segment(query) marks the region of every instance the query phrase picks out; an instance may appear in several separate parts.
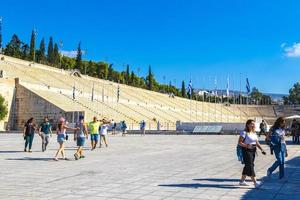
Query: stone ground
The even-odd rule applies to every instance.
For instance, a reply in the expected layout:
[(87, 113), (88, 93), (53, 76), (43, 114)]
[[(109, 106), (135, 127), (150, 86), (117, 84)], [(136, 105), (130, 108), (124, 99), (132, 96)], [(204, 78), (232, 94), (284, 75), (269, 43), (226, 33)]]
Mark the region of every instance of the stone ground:
[(255, 199), (290, 199), (300, 199), (300, 146), (289, 145), (289, 157), (287, 163), (287, 179), (279, 181), (275, 173), (271, 179), (265, 178), (266, 170), (274, 161), (274, 157), (269, 154), (265, 156), (259, 153), (256, 159), (256, 175), (265, 182), (259, 190), (252, 187), (239, 187), (238, 182), (243, 166), (236, 160), (235, 150), (238, 136), (218, 136), (154, 135), (141, 137), (137, 135), (124, 137), (114, 136), (109, 137), (110, 147), (98, 149), (94, 151), (85, 150), (86, 158), (75, 162), (73, 156), (75, 150), (73, 141), (68, 141), (66, 151), (70, 161), (61, 160), (57, 162), (52, 160), (58, 145), (53, 137), (47, 152), (41, 152), (41, 139), (35, 135), (32, 153), (23, 152), (23, 143), (22, 136), (17, 134), (0, 134), (0, 199), (85, 199), (89, 200), (96, 199), (131, 199), (150, 200), (163, 199), (167, 200), (176, 199), (216, 199), (229, 200), (242, 199), (246, 200)]

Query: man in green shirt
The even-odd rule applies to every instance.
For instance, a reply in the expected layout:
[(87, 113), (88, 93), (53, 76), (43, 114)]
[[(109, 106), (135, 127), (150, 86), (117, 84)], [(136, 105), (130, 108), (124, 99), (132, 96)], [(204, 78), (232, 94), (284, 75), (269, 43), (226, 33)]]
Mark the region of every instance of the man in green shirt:
[(91, 143), (92, 149), (90, 150), (94, 150), (96, 147), (99, 140), (99, 129), (100, 123), (101, 122), (97, 121), (97, 117), (95, 116), (93, 119), (93, 121), (89, 123), (89, 127), (91, 136)]
[(52, 135), (52, 128), (50, 123), (48, 117), (45, 117), (44, 120), (44, 122), (40, 124), (39, 132), (41, 136), (42, 140), (42, 149), (43, 153), (45, 151), (50, 140), (50, 138)]

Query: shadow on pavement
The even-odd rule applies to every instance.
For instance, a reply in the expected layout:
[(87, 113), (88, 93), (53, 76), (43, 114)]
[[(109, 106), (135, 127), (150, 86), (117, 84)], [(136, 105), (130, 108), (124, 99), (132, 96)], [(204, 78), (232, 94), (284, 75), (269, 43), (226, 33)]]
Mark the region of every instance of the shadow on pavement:
[(198, 183), (194, 184), (165, 184), (159, 185), (157, 186), (166, 187), (173, 187), (190, 188), (195, 188), (193, 189), (202, 188), (214, 188), (231, 189), (238, 189), (239, 187), (235, 184), (236, 185), (230, 184), (205, 184)]
[(15, 153), (25, 153), (27, 152), (21, 151), (0, 151), (0, 154)]
[(32, 161), (53, 161), (53, 158), (36, 158), (28, 157), (24, 157), (22, 158), (8, 158), (5, 160), (16, 160), (25, 161), (23, 160)]
[[(299, 200), (300, 198), (300, 158), (299, 156), (287, 161), (285, 165), (285, 176), (286, 177), (281, 180), (279, 180), (278, 175), (279, 177), (278, 170), (277, 168), (276, 172), (270, 177), (272, 178), (264, 177), (262, 178), (263, 182), (262, 186), (258, 189), (252, 189), (245, 193), (241, 199), (243, 200), (254, 199), (269, 199), (280, 200), (284, 199), (293, 200)], [(274, 156), (274, 160), (275, 162), (275, 158)]]

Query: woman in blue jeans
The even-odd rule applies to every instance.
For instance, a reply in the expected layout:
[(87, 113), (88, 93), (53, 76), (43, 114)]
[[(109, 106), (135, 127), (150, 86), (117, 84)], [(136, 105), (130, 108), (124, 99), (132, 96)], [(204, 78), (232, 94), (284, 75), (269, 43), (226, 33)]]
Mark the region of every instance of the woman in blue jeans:
[(276, 160), (273, 164), (267, 171), (267, 175), (269, 178), (278, 166), (279, 168), (279, 179), (282, 179), (284, 176), (284, 165), (285, 159), (288, 155), (285, 141), (284, 136), (285, 138), (285, 126), (286, 124), (284, 118), (280, 117), (275, 121), (275, 122), (270, 132), (267, 136), (267, 138), (270, 142), (275, 155)]
[(36, 131), (37, 127), (34, 121), (34, 118), (31, 117), (26, 123), (24, 127), (23, 133), (23, 137), (25, 141), (25, 146), (24, 150), (26, 153), (27, 149), (27, 146), (29, 146), (28, 152), (32, 152), (31, 150), (34, 137), (35, 129)]

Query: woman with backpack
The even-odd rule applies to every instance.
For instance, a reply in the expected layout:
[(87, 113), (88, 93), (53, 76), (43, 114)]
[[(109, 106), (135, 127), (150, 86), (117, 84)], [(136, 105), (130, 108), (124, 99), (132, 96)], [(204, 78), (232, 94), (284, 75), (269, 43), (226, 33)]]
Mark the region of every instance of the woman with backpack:
[(275, 169), (279, 166), (279, 179), (282, 179), (284, 176), (284, 165), (285, 159), (288, 155), (285, 141), (284, 136), (285, 138), (285, 125), (286, 125), (285, 121), (283, 117), (279, 117), (275, 122), (270, 133), (267, 135), (267, 139), (270, 143), (272, 149), (273, 149), (275, 156), (276, 160), (273, 164), (267, 171), (267, 176), (270, 177)]
[(258, 137), (255, 131), (255, 121), (250, 119), (246, 121), (245, 130), (240, 133), (240, 135), (238, 143), (242, 148), (243, 161), (245, 165), (244, 167), (239, 185), (244, 186), (248, 186), (250, 185), (245, 182), (246, 176), (250, 176), (256, 188), (257, 188), (262, 184), (256, 180), (256, 177), (254, 169), (254, 163), (256, 151), (256, 147), (257, 149), (258, 147), (265, 156), (266, 153), (262, 148), (258, 140)]

